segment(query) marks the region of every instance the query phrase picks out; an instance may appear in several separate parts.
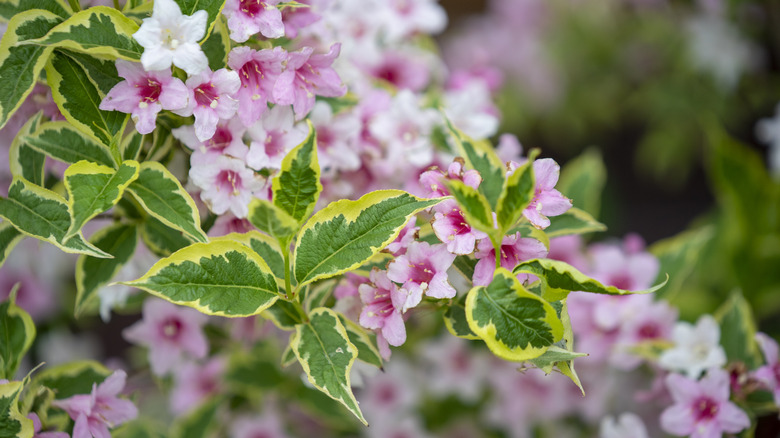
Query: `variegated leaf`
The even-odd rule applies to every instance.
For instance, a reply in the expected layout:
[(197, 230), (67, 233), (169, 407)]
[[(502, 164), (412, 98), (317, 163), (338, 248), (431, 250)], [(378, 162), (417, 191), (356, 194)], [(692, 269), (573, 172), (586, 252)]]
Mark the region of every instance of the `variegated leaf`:
[(47, 367), (37, 374), (30, 385), (34, 388), (39, 387), (44, 387), (49, 388), (54, 391), (55, 399), (60, 400), (68, 398), (80, 394), (89, 394), (94, 384), (100, 384), (113, 372), (96, 361), (87, 361), (69, 362), (65, 364)]
[(561, 215), (549, 217), (551, 225), (544, 230), (550, 238), (574, 234), (582, 234), (594, 232), (606, 231), (607, 227), (595, 219), (587, 212), (577, 208), (573, 207)]
[(274, 204), (270, 201), (256, 198), (251, 201), (248, 208), (249, 209), (247, 219), (256, 227), (260, 230), (282, 241), (289, 239), (296, 234), (300, 226), (298, 222), (285, 211)]
[(102, 144), (97, 142), (68, 123), (63, 121), (57, 121), (43, 123), (33, 132), (21, 138), (27, 145), (35, 150), (59, 161), (71, 164), (84, 160), (111, 167), (115, 167), (115, 163), (108, 148)]
[(122, 283), (129, 286), (136, 287), (176, 304), (192, 307), (206, 314), (233, 317), (243, 317), (257, 315), (269, 307), (279, 298), (277, 284), (274, 276), (265, 261), (247, 247), (237, 242), (215, 241), (208, 243), (197, 243), (182, 249), (167, 258), (160, 260), (142, 277), (136, 280)]
[(503, 184), (501, 194), (497, 202), (496, 214), (498, 225), (503, 234), (510, 230), (521, 217), (525, 208), (529, 205), (533, 198), (535, 193), (535, 178), (533, 170), (533, 156), (530, 156), (528, 161), (516, 169), (513, 174), (508, 177)]
[(39, 128), (42, 117), (42, 113), (40, 112), (35, 115), (23, 125), (12, 142), (9, 152), (9, 165), (12, 175), (21, 177), (33, 184), (43, 186), (45, 178), (45, 156), (30, 146), (25, 139), (28, 134)]
[(101, 259), (83, 255), (79, 257), (76, 266), (76, 279), (77, 293), (74, 312), (77, 317), (86, 310), (90, 309), (96, 301), (98, 290), (107, 285), (113, 278), (132, 257), (136, 248), (138, 237), (137, 226), (133, 224), (114, 224), (95, 233), (89, 240), (98, 248), (113, 256), (111, 259)]
[(32, 420), (21, 414), (18, 406), (19, 402), (19, 398), (24, 388), (23, 382), (15, 381), (0, 384), (0, 436), (12, 438), (29, 438), (33, 437), (34, 431), (34, 425)]
[(64, 19), (68, 17), (72, 14), (72, 10), (68, 3), (64, 0), (3, 0), (0, 4), (0, 21), (9, 21), (15, 16), (21, 13), (33, 10), (42, 10), (50, 12)]
[(421, 199), (399, 190), (384, 190), (372, 192), (355, 201), (343, 200), (332, 203), (309, 219), (300, 231), (294, 257), (295, 262), (294, 273), (299, 287), (316, 280), (330, 277), (359, 267), (395, 239), (400, 231), (414, 214), (438, 203), (442, 199)]
[(139, 60), (144, 49), (133, 39), (132, 34), (138, 30), (139, 26), (116, 9), (105, 6), (95, 6), (77, 13), (52, 29), (43, 37), (33, 40), (27, 41), (26, 44), (33, 44), (45, 47), (63, 48), (92, 55), (123, 59), (133, 61)]
[(166, 257), (181, 249), (190, 245), (195, 242), (180, 231), (169, 227), (160, 221), (151, 216), (147, 216), (143, 221), (140, 228), (141, 236), (148, 249), (160, 257)]
[(105, 145), (110, 147), (118, 141), (118, 134), (123, 131), (128, 119), (127, 115), (116, 111), (105, 111), (98, 108), (104, 96), (95, 83), (91, 81), (84, 67), (65, 51), (55, 50), (46, 65), (47, 80), (52, 90), (53, 99), (66, 120), (81, 131)]
[(279, 174), (272, 181), (273, 203), (288, 214), (292, 218), (301, 223), (312, 213), (322, 188), (320, 181), (320, 169), (318, 161), (316, 138), (314, 128), (310, 121), (307, 121), (309, 128), (309, 134), (303, 142), (288, 153), (283, 160)]
[(616, 295), (653, 293), (666, 285), (667, 280), (647, 290), (633, 291), (625, 290), (612, 286), (604, 285), (596, 280), (587, 276), (572, 266), (562, 261), (547, 259), (531, 259), (520, 263), (514, 270), (514, 274), (523, 273), (533, 274), (540, 277), (545, 287), (557, 290), (562, 296), (557, 296), (556, 300), (564, 299), (570, 291), (581, 291), (594, 293)]
[(31, 346), (36, 336), (36, 328), (30, 315), (16, 304), (16, 294), (19, 286), (15, 286), (6, 301), (0, 303), (0, 339), (3, 339), (0, 343), (0, 379), (13, 379), (24, 356)]
[(73, 253), (87, 254), (95, 257), (110, 258), (111, 256), (85, 241), (80, 232), (68, 239), (64, 239), (70, 227), (71, 219), (66, 201), (54, 192), (32, 184), (21, 178), (15, 177), (9, 189), (8, 198), (0, 198), (0, 216), (11, 223), (20, 231), (26, 235), (50, 242), (66, 252)]
[(334, 311), (327, 308), (319, 308), (311, 312), (309, 322), (296, 326), (296, 335), (291, 342), (292, 349), (299, 361), (311, 384), (321, 391), (342, 404), (348, 409), (362, 422), (367, 425), (351, 389), (350, 378), (350, 371), (353, 364), (358, 355), (357, 349), (349, 340), (347, 332)]
[[(20, 45), (24, 41), (41, 37), (58, 24), (62, 22), (62, 18), (54, 13), (41, 10), (32, 10), (21, 12), (12, 18), (0, 42), (0, 99), (0, 129), (3, 127), (33, 89), (42, 70), (53, 49), (45, 47)], [(2, 9), (5, 2), (0, 2), (0, 11)]]
[(70, 166), (64, 173), (64, 182), (68, 195), (68, 205), (71, 216), (71, 225), (64, 239), (66, 239), (80, 232), (83, 225), (95, 216), (107, 210), (117, 203), (122, 196), (126, 187), (136, 179), (138, 175), (139, 166), (137, 162), (128, 160), (123, 162), (117, 170), (104, 166), (86, 161), (81, 161)]
[(383, 360), (379, 351), (376, 345), (376, 338), (374, 334), (368, 332), (363, 328), (354, 322), (348, 319), (341, 314), (338, 314), (339, 318), (347, 333), (350, 342), (354, 345), (358, 352), (357, 359), (381, 369), (383, 366)]
[(494, 236), (500, 233), (494, 226), (494, 221), (491, 208), (485, 196), (481, 193), (459, 180), (447, 180), (446, 185), (450, 192), (457, 202), (463, 213), (465, 218), (471, 226), (488, 234)]
[(0, 222), (0, 268), (2, 266), (17, 243), (23, 239), (24, 235), (20, 232), (8, 222)]
[(514, 361), (525, 361), (539, 357), (552, 345), (562, 338), (564, 329), (561, 321), (558, 317), (554, 308), (542, 298), (526, 290), (513, 274), (506, 269), (500, 268), (495, 271), (493, 281), (487, 286), (474, 287), (469, 293), (466, 302), (466, 314), (471, 330), (485, 342), (493, 353), (502, 358)]
[(148, 213), (169, 227), (180, 230), (195, 240), (201, 242), (209, 241), (207, 237), (200, 227), (200, 218), (194, 201), (184, 189), (178, 179), (174, 176), (159, 162), (142, 162), (138, 178), (126, 189), (135, 196), (135, 197)]

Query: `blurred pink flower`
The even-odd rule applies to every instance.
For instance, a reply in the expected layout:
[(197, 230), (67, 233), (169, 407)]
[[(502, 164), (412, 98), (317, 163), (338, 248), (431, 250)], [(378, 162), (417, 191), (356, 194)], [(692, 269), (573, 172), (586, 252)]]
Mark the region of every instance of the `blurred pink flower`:
[(753, 373), (753, 377), (762, 383), (773, 393), (775, 404), (780, 405), (780, 357), (778, 349), (778, 344), (775, 340), (763, 333), (756, 333), (756, 340), (761, 348), (766, 362), (766, 364), (759, 368)]
[(156, 375), (163, 375), (172, 370), (183, 362), (184, 357), (188, 355), (198, 359), (204, 358), (208, 352), (208, 344), (202, 329), (207, 320), (206, 316), (192, 309), (175, 305), (166, 301), (154, 298), (148, 298), (143, 304), (143, 319), (123, 331), (124, 338), (133, 343), (149, 347), (149, 359), (152, 371)]
[(171, 397), (170, 402), (172, 411), (178, 415), (183, 414), (200, 405), (203, 401), (219, 392), (221, 384), (220, 378), (225, 370), (225, 361), (221, 358), (217, 357), (210, 360), (203, 365), (192, 362), (188, 362), (174, 372), (175, 385), (171, 393)]

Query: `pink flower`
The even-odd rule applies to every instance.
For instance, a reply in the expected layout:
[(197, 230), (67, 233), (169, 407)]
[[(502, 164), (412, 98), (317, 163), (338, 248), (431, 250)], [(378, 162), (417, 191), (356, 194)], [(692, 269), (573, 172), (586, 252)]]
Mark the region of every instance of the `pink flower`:
[(143, 306), (143, 320), (124, 330), (123, 335), (128, 341), (149, 347), (149, 359), (152, 371), (157, 375), (163, 375), (172, 370), (182, 362), (185, 354), (199, 359), (205, 357), (208, 351), (208, 344), (205, 336), (201, 328), (207, 320), (206, 316), (192, 309), (175, 305), (159, 299), (147, 299)]
[[(542, 242), (531, 238), (521, 238), (519, 232), (513, 235), (508, 235), (503, 238), (500, 250), (501, 254), (500, 263), (501, 267), (505, 268), (511, 271), (522, 261), (529, 260), (535, 258), (544, 258), (547, 254), (547, 250)], [(488, 286), (492, 280), (495, 269), (495, 251), (489, 239), (481, 239), (477, 246), (477, 250), (475, 257), (479, 260), (476, 264), (472, 283), (476, 286)]]
[(394, 241), (387, 245), (386, 250), (388, 251), (396, 257), (406, 253), (407, 249), (415, 240), (420, 229), (420, 227), (415, 226), (416, 220), (414, 216), (405, 226)]
[(276, 105), (261, 116), (260, 120), (247, 130), (251, 141), (246, 158), (246, 164), (253, 169), (259, 170), (264, 168), (275, 169), (280, 169), (282, 160), (288, 152), (305, 140), (308, 130), (302, 123), (295, 124), (292, 107), (288, 106)]
[(181, 80), (172, 77), (170, 70), (146, 72), (141, 65), (122, 60), (116, 60), (117, 72), (124, 80), (113, 87), (102, 101), (99, 108), (103, 110), (114, 110), (130, 114), (138, 132), (142, 134), (147, 134), (153, 131), (156, 125), (157, 114), (163, 109), (168, 110), (179, 110), (187, 106), (188, 90)]
[(350, 171), (359, 169), (362, 164), (358, 148), (358, 143), (362, 125), (357, 116), (352, 111), (345, 111), (334, 115), (330, 105), (324, 102), (316, 102), (308, 117), (316, 129), (317, 139), (318, 159), (323, 172), (331, 174), (337, 171)]
[(276, 80), (281, 73), (283, 64), (287, 58), (287, 54), (285, 50), (279, 47), (257, 51), (245, 46), (233, 48), (228, 57), (228, 66), (238, 73), (241, 85), (236, 96), (239, 103), (238, 115), (243, 124), (248, 127), (260, 119), (260, 117), (267, 108), (267, 101), (273, 97), (273, 90)]
[(337, 97), (345, 95), (347, 90), (336, 72), (331, 66), (340, 51), (340, 44), (336, 43), (330, 47), (330, 51), (326, 54), (313, 54), (313, 48), (305, 47), (300, 51), (288, 53), (287, 68), (278, 78), (274, 87), (273, 96), (277, 104), (285, 105), (292, 104), (296, 115), (296, 119), (300, 120), (307, 115), (314, 105), (315, 95), (327, 97)]
[(202, 189), (200, 196), (201, 200), (216, 214), (220, 215), (228, 211), (232, 212), (237, 218), (245, 218), (248, 213), (248, 203), (257, 195), (262, 198), (267, 198), (263, 192), (267, 187), (268, 181), (258, 175), (252, 170), (246, 167), (245, 162), (225, 155), (220, 155), (210, 162), (202, 163), (192, 163), (189, 173), (192, 183)]
[(185, 125), (172, 130), (172, 134), (186, 146), (193, 150), (191, 161), (193, 165), (202, 164), (213, 162), (219, 155), (226, 155), (243, 160), (247, 156), (248, 148), (243, 140), (243, 136), (246, 131), (246, 129), (240, 121), (234, 118), (229, 120), (220, 120), (217, 125), (214, 135), (210, 138), (204, 141), (199, 140), (195, 132), (195, 127), (191, 125)]
[(285, 431), (281, 419), (283, 417), (279, 412), (266, 406), (260, 416), (254, 415), (250, 417), (239, 418), (233, 423), (231, 428), (232, 432), (231, 437), (236, 438), (286, 438), (289, 436)]
[(403, 303), (402, 312), (406, 312), (410, 308), (416, 307), (421, 301), (423, 294), (435, 298), (453, 298), (456, 293), (455, 289), (449, 284), (447, 271), (455, 259), (455, 255), (449, 252), (444, 244), (431, 245), (426, 242), (414, 242), (409, 245), (406, 253), (398, 257), (388, 265), (387, 277), (392, 281), (403, 284), (402, 288), (407, 291), (408, 295)]
[(528, 207), (524, 210), (523, 215), (537, 228), (545, 228), (549, 226), (550, 222), (547, 216), (554, 216), (562, 214), (568, 210), (572, 205), (571, 201), (554, 188), (558, 180), (559, 176), (560, 166), (553, 160), (548, 158), (534, 161), (533, 168), (536, 180), (535, 193), (534, 197)]
[(548, 258), (565, 262), (585, 273), (589, 266), (584, 253), (584, 244), (581, 235), (566, 235), (550, 239), (550, 244)]
[(699, 381), (693, 380), (678, 374), (670, 374), (666, 379), (666, 385), (674, 400), (674, 404), (662, 412), (660, 419), (661, 427), (666, 432), (676, 435), (694, 438), (719, 438), (724, 433), (736, 433), (750, 426), (750, 421), (747, 415), (734, 404), (729, 401), (730, 390), (728, 373), (719, 369), (712, 369)]
[(475, 189), (478, 188), (482, 180), (481, 176), (478, 171), (474, 170), (464, 171), (464, 160), (456, 158), (449, 166), (446, 174), (442, 173), (436, 166), (422, 173), (419, 178), (420, 185), (427, 191), (427, 197), (441, 197), (450, 195), (445, 185), (445, 180), (460, 180), (465, 184)]
[(756, 333), (756, 340), (759, 344), (766, 360), (766, 364), (755, 371), (753, 375), (756, 379), (765, 385), (774, 395), (775, 404), (780, 405), (780, 360), (777, 342), (770, 337), (763, 333)]
[(230, 38), (237, 42), (244, 42), (248, 40), (250, 36), (260, 33), (267, 38), (278, 38), (284, 36), (284, 28), (281, 11), (276, 6), (281, 0), (226, 0), (223, 12), (229, 21), (227, 23), (230, 30)]
[(192, 362), (188, 362), (177, 371), (175, 377), (175, 385), (171, 393), (171, 397), (170, 402), (172, 411), (178, 415), (182, 414), (196, 407), (208, 398), (218, 393), (220, 389), (221, 383), (220, 378), (225, 370), (225, 361), (221, 358), (215, 358), (210, 360), (205, 365), (200, 365)]
[(214, 72), (208, 69), (196, 75), (192, 76), (187, 80), (186, 84), (189, 89), (189, 102), (185, 108), (175, 112), (183, 116), (195, 115), (195, 131), (197, 138), (201, 141), (205, 141), (211, 138), (215, 133), (219, 119), (229, 119), (235, 114), (238, 108), (238, 102), (231, 97), (239, 90), (241, 83), (237, 73), (223, 68)]
[(408, 89), (415, 92), (419, 92), (423, 90), (429, 81), (430, 75), (429, 68), (425, 62), (424, 55), (419, 53), (410, 51), (404, 52), (393, 50), (388, 50), (382, 54), (380, 58), (375, 62), (365, 67), (368, 74), (374, 77), (385, 81), (399, 89)]
[(124, 387), (127, 374), (121, 370), (117, 370), (100, 384), (94, 384), (90, 394), (75, 395), (69, 398), (52, 402), (53, 406), (64, 409), (75, 422), (72, 438), (110, 438), (109, 428), (133, 419), (137, 417), (138, 411), (131, 401), (116, 397)]
[(378, 330), (377, 336), (379, 344), (385, 343), (386, 355), (389, 358), (389, 351), (386, 344), (401, 346), (406, 341), (406, 333), (401, 310), (406, 300), (406, 294), (400, 290), (388, 277), (387, 272), (374, 268), (370, 274), (371, 284), (361, 284), (358, 290), (364, 306), (359, 318), (360, 325), (366, 328)]
[(282, 16), (286, 38), (293, 39), (298, 36), (299, 31), (320, 20), (322, 17), (313, 11), (312, 2), (311, 0), (298, 0), (299, 3), (311, 6), (309, 7), (297, 7), (285, 8), (282, 12)]
[(629, 235), (624, 240), (622, 247), (614, 244), (594, 244), (589, 247), (588, 254), (593, 263), (590, 275), (604, 284), (627, 290), (641, 290), (650, 287), (659, 270), (659, 261), (651, 254), (640, 249), (641, 241), (637, 241), (637, 236)]
[(482, 239), (487, 239), (487, 234), (471, 227), (464, 218), (463, 213), (458, 207), (454, 200), (447, 200), (435, 206), (434, 210), (436, 211), (432, 225), (435, 234), (442, 242), (446, 244), (447, 250), (452, 253), (462, 255), (471, 254), (474, 250), (477, 240)]

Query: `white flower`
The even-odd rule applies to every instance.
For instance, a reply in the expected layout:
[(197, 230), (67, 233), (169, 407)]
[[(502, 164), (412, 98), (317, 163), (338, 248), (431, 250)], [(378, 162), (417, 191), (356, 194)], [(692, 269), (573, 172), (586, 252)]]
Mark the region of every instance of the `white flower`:
[(172, 0), (154, 0), (152, 17), (144, 19), (140, 29), (132, 36), (145, 50), (141, 57), (141, 61), (145, 70), (152, 71), (168, 69), (173, 64), (183, 69), (189, 75), (198, 74), (208, 66), (208, 60), (197, 42), (205, 36), (208, 13), (202, 9), (189, 16), (183, 15), (178, 5)]
[(720, 329), (716, 321), (709, 315), (704, 315), (697, 322), (696, 326), (683, 322), (676, 323), (673, 333), (674, 347), (664, 352), (659, 359), (659, 365), (668, 370), (682, 371), (689, 377), (695, 379), (699, 377), (704, 370), (711, 368), (720, 368), (726, 364), (726, 357), (723, 348), (719, 345)]
[(630, 413), (622, 413), (616, 421), (612, 416), (604, 417), (600, 424), (599, 438), (623, 438), (627, 437), (640, 438), (647, 438), (648, 436), (645, 426), (641, 419), (636, 414)]

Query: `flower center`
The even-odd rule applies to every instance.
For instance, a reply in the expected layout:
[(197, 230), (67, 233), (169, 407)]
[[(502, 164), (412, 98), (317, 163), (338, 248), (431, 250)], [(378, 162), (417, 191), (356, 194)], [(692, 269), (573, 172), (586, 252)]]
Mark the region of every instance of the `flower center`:
[(216, 90), (214, 86), (210, 81), (201, 85), (194, 89), (195, 100), (198, 105), (203, 106), (207, 106), (213, 109), (218, 105), (218, 101), (219, 97)]
[(714, 419), (718, 412), (719, 408), (719, 404), (710, 398), (706, 397), (702, 397), (695, 402), (694, 409), (695, 415), (697, 421), (710, 420)]
[(218, 126), (214, 136), (208, 140), (208, 148), (213, 151), (221, 152), (231, 144), (232, 140), (232, 134), (230, 130), (223, 126)]
[(217, 179), (216, 183), (219, 189), (231, 192), (232, 195), (237, 196), (239, 193), (239, 189), (241, 186), (241, 180), (239, 175), (235, 172), (231, 170), (223, 170), (217, 175)]
[(138, 88), (138, 94), (141, 99), (138, 106), (146, 107), (151, 103), (157, 102), (161, 93), (162, 86), (160, 82), (151, 78), (146, 78), (146, 83), (140, 83), (135, 85), (136, 88)]
[(650, 323), (642, 325), (638, 332), (638, 334), (640, 339), (656, 339), (660, 337), (660, 332), (659, 328), (656, 324)]
[(252, 98), (256, 100), (260, 98), (258, 92), (260, 88), (260, 81), (264, 78), (264, 74), (260, 64), (255, 61), (247, 61), (239, 70), (239, 75), (244, 88), (252, 88), (256, 91)]
[(265, 9), (265, 4), (259, 0), (240, 0), (240, 10), (251, 17), (253, 17), (261, 12)]
[(182, 329), (182, 324), (180, 320), (176, 318), (170, 318), (163, 323), (162, 328), (162, 332), (163, 336), (167, 338), (172, 340), (176, 339), (179, 335)]

